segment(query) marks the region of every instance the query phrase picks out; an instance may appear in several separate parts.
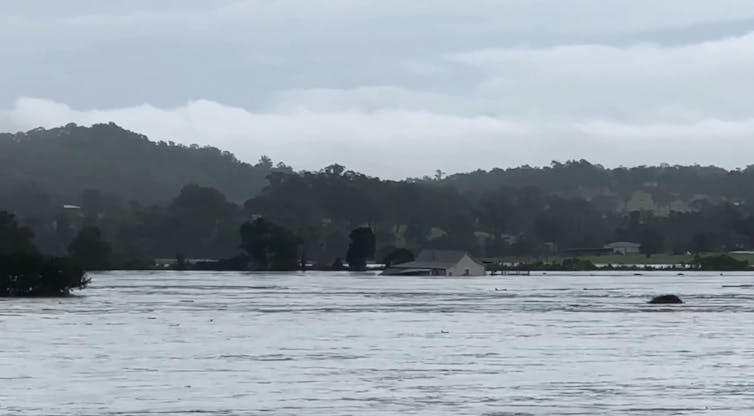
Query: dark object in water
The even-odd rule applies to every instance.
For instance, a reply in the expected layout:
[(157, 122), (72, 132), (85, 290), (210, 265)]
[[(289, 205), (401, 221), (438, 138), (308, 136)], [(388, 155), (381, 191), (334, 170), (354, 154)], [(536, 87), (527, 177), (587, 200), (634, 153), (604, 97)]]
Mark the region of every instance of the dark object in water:
[(680, 304), (684, 303), (678, 296), (674, 295), (660, 295), (662, 296), (657, 296), (652, 299), (647, 303), (651, 304)]

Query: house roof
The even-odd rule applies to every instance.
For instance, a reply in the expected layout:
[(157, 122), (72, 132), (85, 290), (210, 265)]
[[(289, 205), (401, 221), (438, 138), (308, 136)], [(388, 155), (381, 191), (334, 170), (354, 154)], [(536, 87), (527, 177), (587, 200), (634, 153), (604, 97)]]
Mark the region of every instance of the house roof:
[(606, 244), (605, 247), (608, 248), (639, 248), (641, 245), (637, 243), (629, 242), (612, 242), (614, 243)]
[(410, 262), (393, 265), (392, 267), (394, 268), (431, 269), (447, 269), (456, 265), (467, 253), (463, 251), (445, 250), (422, 250), (415, 260)]
[(429, 272), (429, 268), (403, 268), (399, 267), (395, 268), (392, 267), (385, 270), (382, 274), (393, 275), (420, 275), (425, 274)]

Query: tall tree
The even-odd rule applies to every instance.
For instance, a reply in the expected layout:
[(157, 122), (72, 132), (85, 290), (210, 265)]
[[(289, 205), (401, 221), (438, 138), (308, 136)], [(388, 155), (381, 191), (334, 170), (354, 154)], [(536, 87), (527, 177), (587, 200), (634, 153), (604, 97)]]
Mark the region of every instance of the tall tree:
[(366, 270), (366, 264), (367, 260), (373, 258), (376, 250), (376, 238), (374, 233), (370, 227), (361, 227), (353, 230), (349, 235), (350, 241), (346, 256), (346, 260), (351, 270), (358, 271)]
[(233, 251), (239, 245), (238, 227), (241, 222), (240, 215), (240, 207), (226, 200), (225, 196), (215, 188), (207, 187), (191, 184), (183, 187), (179, 195), (171, 201), (167, 213), (173, 226), (171, 232), (173, 249), (181, 252), (189, 257), (195, 257), (203, 255), (213, 257), (221, 257)]
[(258, 218), (252, 221), (244, 223), (241, 228), (242, 249), (248, 253), (252, 263), (252, 267), (256, 270), (293, 270), (297, 269), (299, 241), (295, 234), (289, 230), (263, 218)]
[(653, 254), (657, 254), (663, 252), (664, 248), (664, 236), (659, 232), (653, 228), (648, 228), (642, 231), (640, 239), (640, 251), (648, 256)]
[(18, 224), (14, 215), (8, 212), (0, 211), (0, 255), (5, 255), (17, 253), (32, 253), (36, 252), (33, 242), (34, 235), (29, 228), (23, 227)]
[(107, 270), (110, 266), (111, 247), (107, 241), (105, 241), (99, 228), (94, 226), (83, 227), (70, 244), (68, 248), (69, 253), (73, 261), (80, 265), (85, 270)]

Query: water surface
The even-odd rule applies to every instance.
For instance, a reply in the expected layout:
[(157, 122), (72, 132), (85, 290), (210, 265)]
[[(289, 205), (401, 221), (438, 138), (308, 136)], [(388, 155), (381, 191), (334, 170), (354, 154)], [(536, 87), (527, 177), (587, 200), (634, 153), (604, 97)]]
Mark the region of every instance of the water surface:
[[(383, 277), (366, 274), (133, 273), (117, 272), (93, 275), (93, 286), (74, 297), (63, 299), (0, 299), (0, 415), (77, 415), (375, 415), (754, 415), (754, 274), (656, 273), (549, 274), (533, 276), (460, 278)], [(688, 303), (677, 306), (645, 305), (651, 295), (677, 293)]]

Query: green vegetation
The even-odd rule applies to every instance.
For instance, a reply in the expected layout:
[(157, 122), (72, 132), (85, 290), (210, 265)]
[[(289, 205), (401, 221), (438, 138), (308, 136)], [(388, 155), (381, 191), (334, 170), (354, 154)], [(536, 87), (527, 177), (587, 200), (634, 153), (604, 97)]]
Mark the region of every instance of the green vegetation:
[(251, 260), (251, 267), (255, 270), (295, 270), (298, 266), (298, 255), (299, 241), (295, 235), (287, 229), (262, 218), (258, 218), (253, 221), (245, 223), (241, 227), (242, 248), (247, 252)]
[(8, 212), (0, 211), (0, 255), (8, 255), (16, 253), (35, 253), (36, 249), (33, 244), (33, 233), (29, 228), (20, 226), (17, 221), (15, 216)]
[(739, 260), (729, 255), (715, 255), (711, 256), (695, 257), (692, 263), (693, 266), (703, 270), (726, 270), (730, 271), (741, 270), (745, 270), (749, 268), (749, 262), (745, 260)]
[(580, 258), (560, 258), (556, 260), (552, 259), (545, 261), (541, 259), (530, 259), (526, 261), (523, 260), (511, 263), (498, 264), (491, 269), (493, 273), (499, 271), (504, 273), (507, 271), (588, 271), (597, 270), (599, 267), (590, 261)]
[[(692, 265), (698, 256), (690, 254), (660, 254), (648, 256), (641, 254), (617, 255), (581, 256), (577, 258), (599, 265), (612, 265), (616, 266), (631, 265)], [(503, 260), (508, 263), (521, 263), (528, 264), (540, 262), (544, 264), (561, 264), (566, 257), (555, 255), (550, 256), (514, 256), (504, 257)], [(728, 254), (724, 256), (754, 265), (754, 254)], [(719, 253), (702, 254), (702, 258), (707, 257), (722, 256), (725, 254)]]
[(374, 258), (376, 247), (376, 237), (370, 227), (360, 227), (353, 230), (349, 236), (350, 241), (346, 255), (346, 260), (349, 264), (349, 268), (354, 271), (362, 271), (366, 270), (366, 266), (367, 260)]
[(68, 258), (48, 258), (38, 253), (32, 242), (33, 235), (31, 231), (18, 225), (13, 215), (0, 211), (0, 297), (62, 296), (68, 295), (72, 289), (83, 289), (89, 282), (80, 266)]
[(635, 191), (631, 196), (631, 198), (627, 201), (626, 206), (626, 211), (654, 211), (658, 208), (654, 202), (651, 194), (645, 191)]
[(250, 197), (263, 188), (266, 182), (265, 178), (271, 171), (290, 171), (288, 167), (281, 165), (274, 167), (272, 161), (263, 156), (256, 165), (240, 162), (230, 153), (211, 147), (187, 146), (165, 141), (154, 142), (141, 135), (121, 128), (111, 123), (84, 127), (73, 124), (49, 130), (35, 129), (24, 133), (0, 134), (0, 207), (24, 213), (33, 208), (42, 209), (49, 205), (82, 204), (82, 192), (88, 189), (102, 192), (102, 209), (111, 209), (120, 201), (138, 201), (142, 203), (165, 202), (166, 198), (176, 194), (184, 185), (192, 183), (217, 189), (232, 200), (240, 202)]
[(86, 270), (108, 270), (110, 267), (110, 259), (111, 249), (108, 243), (104, 239), (98, 227), (92, 226), (86, 226), (80, 230), (69, 246), (70, 259), (82, 267)]
[(562, 268), (566, 270), (572, 270), (576, 271), (587, 270), (593, 270), (597, 269), (595, 264), (588, 260), (576, 258), (567, 258), (569, 259), (564, 259), (561, 263)]
[(718, 204), (722, 202), (740, 202), (754, 198), (754, 188), (749, 186), (754, 178), (754, 165), (740, 170), (728, 170), (712, 166), (673, 166), (667, 165), (608, 168), (583, 160), (562, 163), (556, 162), (541, 168), (525, 166), (504, 169), (496, 168), (488, 171), (480, 170), (474, 172), (451, 175), (441, 181), (465, 192), (483, 192), (497, 189), (501, 187), (516, 188), (534, 187), (540, 189), (546, 194), (556, 193), (563, 196), (584, 198), (592, 201), (602, 208), (627, 212), (648, 210), (659, 213), (675, 206), (674, 211), (685, 211), (698, 208), (700, 204)]
[[(714, 167), (666, 166), (607, 169), (585, 161), (555, 162), (545, 168), (522, 167), (398, 181), (370, 177), (334, 164), (317, 171), (295, 172), (264, 157), (254, 166), (236, 160), (231, 154), (210, 148), (188, 147), (150, 140), (111, 124), (88, 128), (71, 125), (56, 129), (0, 135), (0, 208), (16, 213), (42, 254), (59, 257), (68, 254), (88, 269), (149, 267), (155, 258), (184, 258), (176, 267), (250, 268), (268, 270), (341, 266), (344, 258), (356, 269), (362, 269), (378, 252), (381, 260), (398, 247), (414, 253), (424, 249), (459, 249), (478, 257), (549, 258), (566, 268), (565, 259), (576, 258), (596, 264), (691, 264), (693, 256), (672, 256), (665, 253), (723, 253), (754, 248), (754, 167), (732, 171)], [(642, 254), (625, 256), (583, 256), (603, 251), (604, 244), (617, 241), (640, 243)]]
[(65, 258), (46, 258), (37, 254), (29, 254), (15, 253), (17, 254), (0, 256), (0, 297), (48, 297), (68, 295), (72, 289), (83, 289), (88, 285), (89, 281), (80, 267), (69, 259)]

